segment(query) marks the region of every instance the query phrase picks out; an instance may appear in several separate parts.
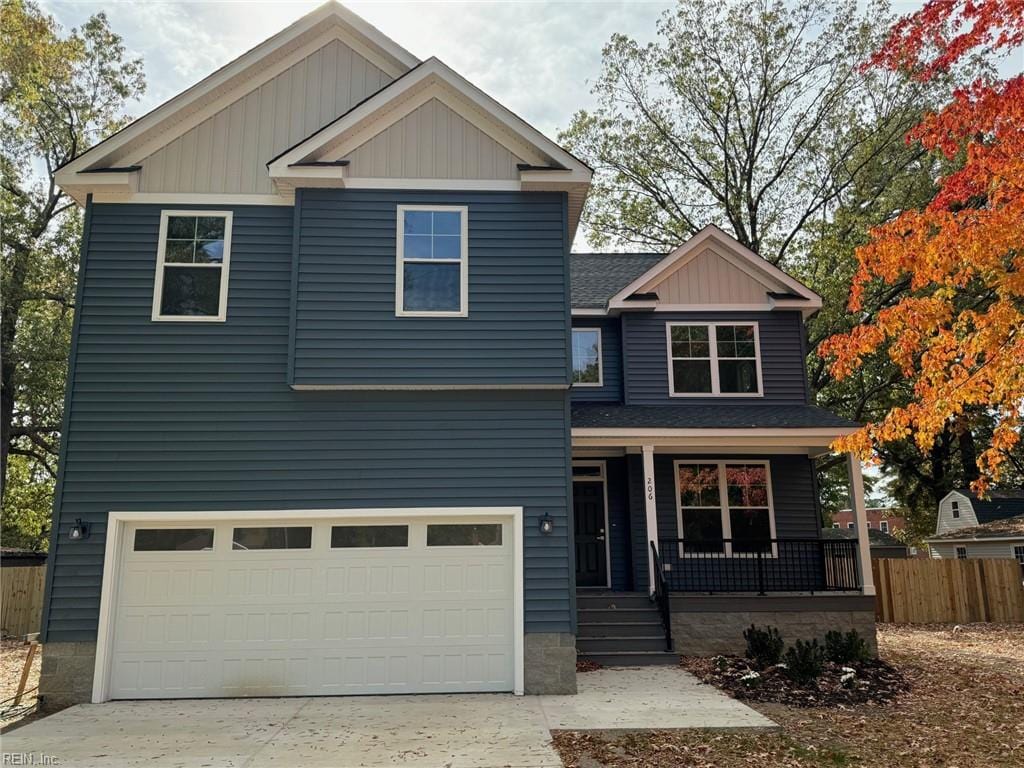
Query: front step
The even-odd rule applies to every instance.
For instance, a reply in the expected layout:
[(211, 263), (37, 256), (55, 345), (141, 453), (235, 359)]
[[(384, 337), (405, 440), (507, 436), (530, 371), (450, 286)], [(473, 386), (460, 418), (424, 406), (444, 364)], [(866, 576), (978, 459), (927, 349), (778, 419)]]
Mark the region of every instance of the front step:
[(577, 637), (576, 645), (578, 652), (583, 655), (588, 655), (609, 652), (631, 652), (666, 651), (666, 642), (663, 630), (659, 635), (647, 636)]
[(665, 631), (659, 610), (646, 593), (619, 593), (599, 591), (584, 592), (577, 592), (578, 624), (576, 644), (580, 660), (593, 661), (605, 666), (630, 666), (669, 665), (678, 663), (679, 656), (666, 650)]
[(649, 651), (645, 652), (611, 652), (582, 654), (578, 657), (582, 660), (592, 661), (605, 666), (613, 667), (620, 666), (638, 666), (675, 665), (679, 663), (679, 657), (676, 653)]

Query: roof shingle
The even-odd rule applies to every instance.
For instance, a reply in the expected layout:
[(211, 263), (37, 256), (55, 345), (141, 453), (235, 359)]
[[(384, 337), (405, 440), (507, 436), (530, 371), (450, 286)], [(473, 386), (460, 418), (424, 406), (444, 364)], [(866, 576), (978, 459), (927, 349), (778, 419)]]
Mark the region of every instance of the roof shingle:
[(858, 427), (857, 423), (836, 415), (824, 409), (809, 405), (754, 405), (732, 404), (711, 408), (705, 405), (631, 406), (596, 404), (577, 404), (572, 407), (572, 427), (577, 428), (709, 428), (731, 429), (754, 428), (773, 428)]
[(643, 253), (573, 253), (570, 258), (571, 278), (571, 304), (573, 308), (590, 308), (605, 309), (609, 299), (664, 258), (667, 254)]

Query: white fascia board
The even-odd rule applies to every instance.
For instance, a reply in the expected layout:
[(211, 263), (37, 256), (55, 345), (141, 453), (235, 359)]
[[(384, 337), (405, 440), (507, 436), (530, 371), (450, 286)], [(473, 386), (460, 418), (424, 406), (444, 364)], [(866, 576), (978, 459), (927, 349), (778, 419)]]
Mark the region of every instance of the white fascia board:
[[(310, 159), (319, 151), (379, 112), (390, 111), (374, 124), (375, 132), (379, 132), (430, 98), (444, 98), (444, 88), (419, 93), (425, 89), (438, 84), (450, 89), (493, 122), (523, 143), (534, 149), (536, 154), (548, 157), (566, 167), (567, 175), (558, 181), (563, 184), (576, 180), (589, 182), (593, 172), (566, 151), (471, 84), (436, 58), (432, 57), (350, 111), (267, 164), (271, 177), (287, 176), (289, 167)], [(361, 133), (353, 140), (354, 148), (368, 140)], [(404, 97), (415, 100), (399, 109), (398, 104)], [(531, 172), (533, 177), (558, 171)], [(493, 131), (489, 131), (493, 138), (500, 141)], [(508, 139), (502, 143), (508, 146)]]
[(286, 48), (290, 43), (320, 25), (329, 26), (332, 21), (345, 30), (365, 39), (367, 45), (393, 61), (387, 69), (396, 76), (419, 64), (417, 58), (347, 9), (332, 0), (321, 6), (214, 72), (196, 84), (169, 100), (86, 152), (57, 171), (56, 178), (59, 185), (74, 184), (76, 174), (115, 152), (176, 112), (184, 109), (198, 100), (222, 87), (254, 65)]
[(682, 267), (699, 254), (701, 246), (712, 240), (734, 255), (736, 259), (728, 259), (731, 263), (762, 282), (766, 279), (777, 282), (799, 296), (800, 300), (788, 300), (797, 308), (820, 308), (823, 303), (820, 296), (780, 269), (747, 248), (716, 226), (708, 225), (612, 297), (609, 302), (609, 308), (625, 308), (636, 306), (635, 302), (625, 302), (625, 299), (646, 285), (666, 276), (671, 272)]

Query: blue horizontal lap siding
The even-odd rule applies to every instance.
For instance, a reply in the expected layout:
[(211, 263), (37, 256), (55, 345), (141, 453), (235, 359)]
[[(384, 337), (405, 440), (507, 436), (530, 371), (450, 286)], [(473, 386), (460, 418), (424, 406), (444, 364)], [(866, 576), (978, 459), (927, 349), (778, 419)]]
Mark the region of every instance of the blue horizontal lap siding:
[(602, 387), (574, 387), (571, 396), (573, 402), (589, 402), (622, 403), (622, 353), (620, 323), (619, 318), (575, 317), (571, 320), (573, 328), (600, 328), (602, 341)]
[[(301, 198), (294, 365), (294, 382), (299, 385), (434, 384), (522, 384), (567, 385), (565, 314), (566, 275), (563, 203), (561, 194), (409, 192), (349, 190), (303, 190)], [(469, 316), (456, 318), (419, 318), (395, 316), (397, 206), (401, 204), (467, 205), (469, 221)]]
[[(804, 330), (800, 312), (776, 311), (772, 312), (629, 313), (623, 316), (624, 357), (627, 361), (625, 389), (626, 405), (651, 405), (708, 403), (726, 407), (729, 402), (806, 403), (808, 398), (803, 345)], [(757, 321), (760, 345), (763, 397), (739, 398), (701, 397), (670, 397), (669, 392), (666, 322), (699, 322)]]
[[(816, 499), (812, 462), (807, 456), (794, 454), (751, 456), (730, 456), (710, 453), (697, 455), (654, 455), (655, 489), (659, 539), (680, 539), (674, 470), (674, 462), (692, 460), (769, 461), (771, 480), (771, 490), (777, 538), (818, 538), (820, 534), (820, 515)], [(641, 456), (628, 456), (628, 481), (633, 543), (634, 578), (638, 589), (647, 587), (647, 540)], [(714, 568), (714, 562), (701, 562), (701, 568)]]
[[(523, 506), (525, 510), (526, 631), (570, 631), (571, 621), (565, 391), (451, 392), (296, 392), (285, 382), (288, 350), (293, 211), (286, 207), (235, 207), (227, 323), (155, 323), (150, 320), (160, 206), (94, 205), (81, 312), (77, 362), (74, 372), (62, 499), (58, 517), (48, 641), (74, 641), (95, 639), (108, 511), (191, 511), (387, 507)], [(73, 543), (66, 536), (77, 517), (94, 524), (91, 537)], [(547, 512), (556, 520), (555, 533), (541, 537), (536, 520)], [(565, 312), (551, 322), (565, 338)]]

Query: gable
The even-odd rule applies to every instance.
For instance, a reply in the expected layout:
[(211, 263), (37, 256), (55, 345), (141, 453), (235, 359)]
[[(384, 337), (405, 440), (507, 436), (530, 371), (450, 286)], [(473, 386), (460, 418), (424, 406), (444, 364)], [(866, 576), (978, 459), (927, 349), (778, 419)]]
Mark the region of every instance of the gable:
[(519, 179), (518, 165), (525, 161), (436, 98), (431, 99), (347, 154), (349, 176), (360, 178), (508, 179)]
[[(973, 527), (979, 524), (973, 505), (974, 498), (956, 491), (952, 491), (940, 500), (936, 526), (936, 535), (959, 529)], [(952, 505), (954, 501), (958, 503), (959, 509), (959, 518), (953, 518), (952, 511)]]
[(273, 186), (266, 170), (266, 161), (332, 120), (392, 81), (392, 77), (340, 40), (333, 40), (217, 112), (155, 152), (137, 161), (141, 168), (139, 186), (141, 192), (242, 193), (273, 193)]
[(762, 305), (766, 303), (768, 291), (779, 291), (783, 286), (776, 284), (766, 285), (766, 281), (756, 279), (732, 263), (719, 251), (709, 247), (704, 249), (678, 269), (664, 277), (641, 287), (638, 293), (656, 293), (660, 302), (671, 304), (692, 305), (722, 304), (731, 305)]

